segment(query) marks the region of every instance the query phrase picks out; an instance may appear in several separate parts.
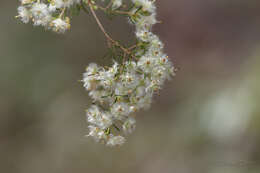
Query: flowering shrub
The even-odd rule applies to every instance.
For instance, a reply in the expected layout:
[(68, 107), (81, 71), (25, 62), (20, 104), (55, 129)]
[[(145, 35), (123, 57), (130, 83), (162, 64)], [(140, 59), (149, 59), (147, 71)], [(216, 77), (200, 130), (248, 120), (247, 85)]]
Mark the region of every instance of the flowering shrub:
[[(27, 23), (31, 22), (36, 26), (41, 26), (59, 33), (63, 33), (70, 28), (70, 16), (77, 13), (82, 10), (92, 14), (101, 30), (104, 34), (108, 41), (108, 46), (111, 50), (114, 61), (112, 67), (101, 67), (94, 63), (89, 64), (83, 76), (83, 83), (85, 88), (89, 91), (89, 95), (93, 100), (93, 104), (87, 111), (87, 120), (89, 123), (89, 135), (97, 141), (105, 144), (109, 146), (115, 146), (123, 144), (126, 141), (124, 136), (133, 132), (136, 126), (136, 121), (134, 115), (137, 110), (149, 108), (151, 104), (153, 95), (161, 88), (166, 79), (170, 79), (175, 74), (175, 70), (172, 64), (163, 50), (164, 45), (156, 35), (151, 32), (152, 25), (157, 24), (155, 0), (82, 0), (21, 0), (21, 5), (18, 9), (18, 17), (22, 22)], [(111, 38), (104, 28), (95, 12), (97, 10), (102, 10), (107, 14), (112, 16), (119, 15), (126, 16), (131, 24), (135, 25), (137, 42), (132, 46), (126, 47)]]

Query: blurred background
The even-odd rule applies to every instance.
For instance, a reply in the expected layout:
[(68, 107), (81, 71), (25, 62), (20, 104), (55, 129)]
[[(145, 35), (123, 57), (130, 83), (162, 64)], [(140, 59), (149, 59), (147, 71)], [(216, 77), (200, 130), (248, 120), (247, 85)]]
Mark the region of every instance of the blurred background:
[[(79, 82), (86, 67), (90, 62), (96, 62), (103, 65), (109, 65), (112, 60), (101, 58), (106, 52), (105, 39), (91, 16), (84, 13), (72, 19), (72, 30), (64, 35), (59, 35), (31, 25), (26, 25), (15, 19), (18, 1), (0, 1), (0, 8), (0, 159), (0, 172), (7, 173), (105, 173), (254, 173), (260, 173), (260, 33), (260, 0), (193, 0), (164, 0), (157, 1), (158, 11), (158, 18), (163, 23), (155, 26), (154, 32), (158, 34), (165, 44), (165, 50), (176, 66), (180, 68), (175, 78), (166, 84), (163, 90), (155, 97), (151, 110), (138, 112), (136, 131), (127, 139), (127, 143), (119, 148), (109, 148), (96, 143), (91, 139), (83, 137), (87, 134), (87, 124), (85, 120), (85, 110), (91, 103), (88, 94)], [(114, 38), (125, 43), (132, 43), (134, 30), (124, 18), (116, 18), (112, 21), (107, 20), (102, 14), (98, 13), (105, 27)]]

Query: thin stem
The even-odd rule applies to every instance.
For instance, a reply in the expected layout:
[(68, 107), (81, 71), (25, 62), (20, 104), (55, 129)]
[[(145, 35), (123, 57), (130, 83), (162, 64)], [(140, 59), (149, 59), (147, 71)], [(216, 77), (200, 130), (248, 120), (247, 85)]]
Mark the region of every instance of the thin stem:
[(137, 47), (139, 45), (136, 44), (128, 48), (128, 50), (131, 50)]
[(114, 124), (113, 123), (113, 127), (118, 131), (120, 131), (120, 128), (116, 126), (118, 125)]
[(66, 8), (63, 8), (61, 14), (60, 12), (59, 18), (62, 18), (65, 12)]
[[(127, 15), (131, 16), (133, 14), (131, 13), (126, 11), (114, 10), (110, 12), (120, 14)], [(106, 6), (104, 9), (104, 7), (97, 5), (96, 5), (98, 8), (104, 11), (107, 11), (108, 9)]]
[(113, 44), (117, 46), (125, 52), (125, 53), (130, 54), (132, 53), (127, 49), (125, 48), (116, 41), (111, 38), (104, 28), (96, 14), (94, 10), (90, 0), (88, 0), (89, 5), (90, 9), (90, 10), (98, 25), (101, 30), (104, 34), (107, 39)]
[(111, 0), (108, 5), (104, 8), (106, 10), (112, 6), (113, 2), (113, 0)]

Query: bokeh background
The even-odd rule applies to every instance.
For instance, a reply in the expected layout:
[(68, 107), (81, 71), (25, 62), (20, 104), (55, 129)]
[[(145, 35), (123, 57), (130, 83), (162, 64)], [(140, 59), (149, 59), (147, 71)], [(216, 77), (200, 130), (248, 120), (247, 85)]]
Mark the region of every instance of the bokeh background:
[[(260, 173), (260, 30), (260, 0), (163, 0), (157, 2), (158, 10), (158, 18), (163, 23), (153, 27), (155, 31), (165, 43), (165, 50), (175, 65), (180, 68), (175, 78), (166, 84), (160, 95), (156, 96), (150, 110), (138, 112), (137, 129), (128, 139), (126, 144), (119, 148), (109, 148), (96, 143), (91, 139), (83, 137), (87, 132), (87, 125), (85, 119), (85, 109), (92, 103), (87, 93), (79, 82), (86, 67), (90, 62), (96, 62), (103, 65), (109, 65), (112, 60), (102, 58), (106, 51), (105, 39), (91, 16), (83, 13), (72, 19), (72, 30), (64, 35), (44, 31), (44, 29), (23, 24), (15, 18), (18, 1), (0, 1), (0, 158), (0, 173), (7, 173), (125, 173)], [(133, 27), (128, 25), (125, 19), (119, 17), (112, 21), (106, 19), (102, 14), (98, 13), (107, 29), (115, 39), (131, 44), (134, 31)]]

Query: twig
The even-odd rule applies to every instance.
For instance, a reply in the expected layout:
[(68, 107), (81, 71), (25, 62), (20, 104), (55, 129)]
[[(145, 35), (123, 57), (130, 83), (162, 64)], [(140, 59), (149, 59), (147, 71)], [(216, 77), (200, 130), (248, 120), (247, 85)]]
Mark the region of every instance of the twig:
[(111, 0), (108, 5), (104, 8), (106, 10), (112, 6), (113, 2), (112, 0)]
[(131, 50), (137, 47), (139, 45), (136, 44), (128, 48), (128, 50)]
[[(110, 12), (120, 14), (126, 15), (130, 15), (129, 16), (133, 15), (133, 14), (127, 11), (114, 10)], [(109, 9), (107, 7), (103, 7), (98, 5), (96, 5), (98, 8), (104, 11), (107, 11)]]
[(129, 55), (132, 53), (127, 49), (125, 48), (116, 41), (111, 38), (104, 28), (96, 14), (94, 10), (90, 0), (88, 0), (89, 5), (90, 9), (90, 10), (98, 25), (101, 30), (104, 34), (107, 39), (113, 44), (119, 47), (123, 51)]

